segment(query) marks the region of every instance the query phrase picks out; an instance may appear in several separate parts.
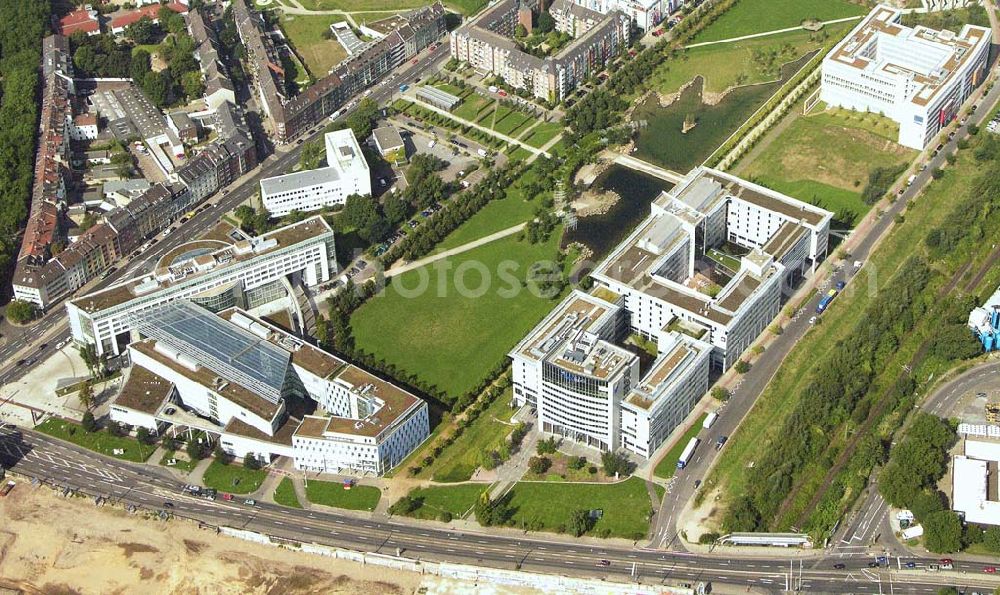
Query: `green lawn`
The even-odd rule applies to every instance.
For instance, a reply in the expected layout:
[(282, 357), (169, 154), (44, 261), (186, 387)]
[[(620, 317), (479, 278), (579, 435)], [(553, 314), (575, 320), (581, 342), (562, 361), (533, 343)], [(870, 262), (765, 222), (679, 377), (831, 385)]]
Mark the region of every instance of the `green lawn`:
[[(493, 201), (488, 204), (440, 242), (435, 252), (447, 250), (481, 238), (529, 220), (533, 217), (535, 211), (540, 204), (540, 200), (527, 199), (516, 181), (508, 190), (507, 195), (502, 199)], [(525, 177), (533, 175), (529, 170)]]
[(324, 35), (332, 23), (344, 21), (345, 17), (341, 15), (284, 15), (281, 20), (281, 25), (284, 31), (304, 61), (311, 74), (316, 78), (322, 78), (335, 66), (345, 59), (347, 55), (346, 51), (340, 43), (334, 38), (326, 39)]
[[(179, 470), (188, 473), (194, 469), (197, 465), (197, 461), (192, 461), (185, 458), (178, 458), (175, 451), (166, 451), (159, 463), (160, 465)], [(167, 463), (171, 458), (176, 458), (176, 464), (172, 465), (168, 465)]]
[(563, 129), (563, 125), (558, 122), (542, 122), (530, 130), (526, 138), (519, 139), (526, 144), (536, 148), (541, 148), (547, 143), (558, 135)]
[(696, 36), (695, 43), (733, 38), (758, 33), (798, 26), (806, 19), (816, 19), (824, 21), (866, 14), (867, 10), (864, 6), (841, 0), (740, 0), (737, 4)]
[(495, 103), (493, 100), (482, 96), (476, 93), (468, 95), (452, 112), (455, 116), (472, 122), (476, 121), (484, 114), (488, 112)]
[(305, 487), (306, 495), (310, 502), (332, 507), (356, 510), (373, 511), (377, 505), (381, 496), (381, 492), (378, 487), (356, 485), (350, 489), (344, 489), (343, 483), (314, 480), (310, 480)]
[[(702, 429), (702, 424), (707, 416), (707, 414), (703, 414), (696, 421), (661, 459), (657, 464), (654, 470), (654, 474), (658, 477), (665, 479), (669, 479), (676, 473), (677, 469), (676, 465), (684, 449), (690, 440), (698, 435)], [(699, 448), (704, 448), (706, 445), (699, 445)]]
[(681, 57), (667, 61), (652, 75), (651, 88), (665, 94), (674, 93), (683, 85), (699, 75), (705, 77), (705, 93), (720, 93), (733, 86), (772, 81), (780, 78), (780, 68), (782, 64), (791, 62), (808, 53), (841, 38), (850, 29), (851, 23), (828, 26), (820, 33), (797, 31), (737, 42), (699, 47), (686, 50)]
[[(376, 13), (380, 11), (399, 11), (411, 9), (431, 4), (431, 0), (301, 0), (300, 2), (304, 8), (312, 10), (342, 10), (354, 13), (372, 11), (368, 16), (372, 19), (379, 18)], [(458, 11), (467, 17), (475, 14), (487, 4), (487, 0), (444, 0), (445, 5)], [(389, 14), (383, 14), (380, 18), (385, 18)]]
[(226, 492), (234, 494), (249, 494), (258, 490), (268, 473), (264, 470), (252, 470), (245, 468), (242, 464), (233, 462), (228, 464), (222, 463), (216, 458), (205, 471), (202, 482), (207, 487), (214, 488), (220, 492)]
[(568, 526), (572, 512), (577, 509), (603, 509), (603, 517), (598, 520), (589, 534), (595, 536), (643, 539), (648, 531), (652, 506), (644, 481), (634, 477), (617, 484), (608, 485), (586, 484), (518, 482), (513, 489), (510, 504), (515, 511), (513, 517), (514, 525), (532, 530), (557, 531)]
[[(155, 446), (146, 446), (141, 444), (133, 438), (114, 436), (104, 430), (88, 433), (79, 424), (55, 418), (50, 418), (33, 429), (56, 438), (64, 440), (107, 456), (134, 462), (144, 462), (155, 451)], [(123, 454), (114, 454), (114, 450), (124, 450)]]
[[(552, 261), (557, 255), (561, 226), (543, 244), (531, 244), (511, 236), (393, 278), (384, 292), (369, 300), (354, 313), (351, 320), (357, 347), (395, 366), (405, 373), (413, 373), (455, 399), (474, 387), (534, 325), (550, 311), (556, 301), (536, 296), (523, 287), (531, 264), (541, 261)], [(468, 290), (459, 292), (460, 285)]]
[(830, 110), (797, 117), (776, 137), (764, 141), (769, 143), (751, 162), (739, 165), (738, 174), (794, 197), (823, 207), (836, 213), (835, 218), (848, 225), (855, 225), (871, 208), (860, 197), (870, 172), (877, 167), (887, 167), (910, 161), (916, 156), (916, 151), (897, 145), (897, 126), (886, 118), (874, 114), (858, 113), (842, 110)]
[(414, 518), (429, 520), (436, 519), (441, 512), (447, 512), (457, 518), (463, 515), (472, 508), (483, 491), (489, 488), (489, 484), (481, 483), (468, 483), (451, 486), (436, 486), (414, 489), (407, 496), (422, 501), (422, 505), (408, 515)]
[(459, 437), (437, 457), (432, 464), (421, 472), (417, 477), (428, 477), (438, 482), (455, 482), (468, 481), (479, 466), (483, 455), (502, 444), (515, 425), (509, 421), (516, 410), (509, 406), (512, 394), (509, 388), (504, 394), (500, 396), (469, 425)]
[(303, 508), (297, 497), (291, 478), (285, 477), (281, 481), (275, 490), (273, 496), (275, 502), (286, 507), (297, 508)]

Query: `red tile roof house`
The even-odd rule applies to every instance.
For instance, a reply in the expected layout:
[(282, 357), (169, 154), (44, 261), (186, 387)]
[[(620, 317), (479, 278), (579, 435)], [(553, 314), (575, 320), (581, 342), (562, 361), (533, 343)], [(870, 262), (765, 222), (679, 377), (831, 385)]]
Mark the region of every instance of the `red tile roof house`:
[[(126, 27), (138, 21), (144, 17), (149, 17), (154, 23), (158, 21), (158, 13), (161, 7), (159, 4), (155, 4), (145, 6), (127, 13), (118, 15), (111, 20), (110, 25), (110, 32), (116, 35), (124, 33)], [(178, 1), (175, 1), (165, 5), (175, 12), (182, 14), (186, 14), (189, 10), (186, 5)]]
[(58, 30), (61, 35), (69, 36), (78, 31), (82, 31), (90, 35), (98, 35), (101, 31), (101, 27), (97, 11), (92, 9), (88, 10), (88, 7), (81, 7), (62, 17), (59, 21), (58, 26)]

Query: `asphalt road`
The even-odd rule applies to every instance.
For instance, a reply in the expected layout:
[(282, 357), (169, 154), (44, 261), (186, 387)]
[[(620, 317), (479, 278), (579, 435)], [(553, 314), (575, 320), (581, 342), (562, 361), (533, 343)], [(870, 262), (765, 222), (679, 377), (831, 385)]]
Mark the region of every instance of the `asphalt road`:
[[(371, 520), (364, 516), (286, 508), (262, 502), (252, 508), (241, 501), (211, 501), (181, 493), (183, 485), (163, 469), (113, 460), (35, 432), (4, 429), (0, 431), (0, 462), (13, 471), (48, 483), (106, 497), (116, 504), (132, 504), (149, 511), (163, 510), (214, 525), (224, 525), (296, 540), (393, 555), (399, 550), (406, 557), (477, 565), (629, 582), (635, 575), (644, 584), (675, 584), (679, 582), (705, 581), (775, 591), (784, 589), (790, 561), (776, 557), (747, 559), (665, 552), (568, 540), (548, 540), (508, 532), (502, 535), (446, 529), (439, 525)], [(894, 559), (891, 568), (869, 569), (870, 557), (852, 557), (835, 560), (807, 560), (793, 563), (795, 578), (805, 592), (874, 593), (893, 582), (895, 593), (929, 593), (951, 583), (991, 589), (998, 581), (982, 572), (983, 564), (963, 563), (953, 576), (923, 572), (923, 566), (935, 560), (910, 558), (916, 568), (898, 570)], [(609, 567), (598, 567), (599, 560), (610, 560)], [(845, 569), (833, 569), (835, 563), (845, 564)], [(14, 489), (33, 489), (22, 485)]]
[[(851, 256), (845, 259), (848, 264), (830, 276), (784, 328), (783, 332), (766, 350), (743, 377), (729, 400), (719, 412), (719, 417), (710, 429), (701, 431), (698, 436), (702, 441), (687, 468), (677, 471), (673, 484), (661, 503), (651, 545), (681, 550), (683, 546), (678, 538), (677, 516), (695, 493), (694, 481), (705, 478), (719, 453), (714, 448), (719, 437), (732, 435), (763, 391), (786, 356), (811, 327), (809, 320), (815, 313), (816, 306), (827, 290), (841, 280), (847, 284), (845, 291), (878, 290), (878, 287), (852, 288), (851, 281), (856, 272), (852, 261), (865, 261), (892, 224), (896, 215), (902, 213), (909, 201), (921, 193), (932, 180), (933, 169), (946, 165), (946, 156), (956, 151), (958, 141), (969, 136), (967, 126), (971, 123), (981, 124), (1000, 98), (1000, 84), (996, 84), (986, 96), (978, 101), (979, 107), (966, 124), (958, 128), (953, 138), (944, 142), (944, 147), (933, 157), (928, 160), (926, 169), (917, 173), (913, 183), (886, 208), (851, 251)], [(867, 536), (863, 523), (871, 523), (870, 516), (858, 515), (853, 526), (844, 526), (842, 534)], [(870, 515), (879, 516), (884, 510), (871, 510)]]
[[(107, 287), (147, 271), (167, 252), (181, 244), (195, 239), (218, 222), (222, 215), (255, 196), (260, 179), (287, 173), (298, 161), (302, 144), (322, 135), (323, 122), (285, 153), (276, 152), (267, 157), (252, 175), (246, 176), (203, 201), (202, 205), (210, 205), (166, 236), (158, 235), (158, 242), (134, 261), (127, 257), (118, 262), (116, 272), (87, 289), (87, 294)], [(0, 383), (12, 382), (24, 376), (37, 364), (55, 353), (57, 344), (71, 338), (63, 305), (59, 303), (54, 306), (41, 318), (32, 324), (18, 329), (20, 335), (0, 349)], [(382, 105), (392, 98), (402, 83), (413, 85), (417, 78), (421, 78), (448, 56), (449, 42), (445, 41), (434, 51), (425, 51), (418, 55), (418, 64), (407, 62), (398, 72), (374, 87), (368, 97)], [(27, 346), (32, 346), (31, 350), (18, 356), (25, 362), (18, 366), (17, 355)], [(353, 111), (354, 107), (342, 111), (341, 119)]]

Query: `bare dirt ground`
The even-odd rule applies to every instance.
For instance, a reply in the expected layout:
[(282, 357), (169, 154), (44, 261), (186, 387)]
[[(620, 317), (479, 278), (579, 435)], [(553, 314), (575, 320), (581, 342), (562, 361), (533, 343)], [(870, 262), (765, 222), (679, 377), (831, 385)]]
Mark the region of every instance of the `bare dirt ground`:
[[(96, 508), (89, 499), (60, 497), (47, 488), (35, 488), (21, 481), (7, 498), (0, 498), (0, 591), (53, 594), (126, 593), (139, 592), (237, 594), (357, 593), (402, 594), (420, 591), (434, 593), (473, 593), (474, 585), (378, 567), (368, 566), (247, 542), (198, 529), (196, 524), (179, 520), (164, 522), (137, 517), (110, 506)], [(487, 588), (487, 592), (506, 593), (514, 591)]]

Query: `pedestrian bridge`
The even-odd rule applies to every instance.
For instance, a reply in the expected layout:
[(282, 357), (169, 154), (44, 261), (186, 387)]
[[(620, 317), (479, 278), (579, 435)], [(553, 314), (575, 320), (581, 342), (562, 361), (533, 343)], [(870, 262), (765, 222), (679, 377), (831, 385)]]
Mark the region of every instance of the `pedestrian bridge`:
[(629, 155), (617, 154), (615, 158), (614, 162), (618, 164), (653, 176), (675, 184), (679, 184), (683, 180), (684, 176), (674, 171), (665, 169)]

